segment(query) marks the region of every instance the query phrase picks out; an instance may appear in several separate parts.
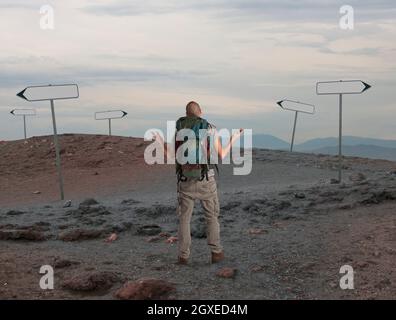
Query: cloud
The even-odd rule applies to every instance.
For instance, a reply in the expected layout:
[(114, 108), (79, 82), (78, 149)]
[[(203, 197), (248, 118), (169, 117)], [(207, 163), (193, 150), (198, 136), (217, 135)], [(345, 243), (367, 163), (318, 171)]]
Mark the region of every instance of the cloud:
[[(339, 14), (339, 8), (345, 4), (338, 1), (288, 0), (186, 0), (182, 1), (176, 0), (148, 0), (144, 1), (134, 0), (117, 0), (110, 3), (97, 2), (83, 7), (82, 10), (87, 13), (99, 15), (126, 16), (131, 16), (147, 14), (166, 14), (178, 12), (199, 11), (214, 13), (216, 17), (232, 19), (250, 19), (255, 18), (254, 20), (265, 18), (272, 20), (282, 21), (303, 20), (315, 21), (334, 20)], [(357, 9), (361, 19), (381, 19), (390, 18), (394, 19), (395, 15), (396, 9), (392, 0), (381, 0), (377, 1), (363, 0), (351, 0), (347, 3)]]
[[(99, 67), (94, 64), (88, 65), (73, 65), (75, 66), (62, 65), (58, 60), (47, 57), (34, 56), (22, 57), (11, 56), (0, 58), (0, 64), (6, 66), (3, 71), (0, 80), (0, 87), (13, 87), (17, 85), (32, 85), (54, 83), (54, 79), (58, 82), (86, 84), (92, 85), (99, 84), (106, 82), (131, 82), (188, 81), (202, 77), (206, 77), (215, 73), (215, 71), (207, 71), (200, 69), (170, 68), (165, 66), (161, 67), (127, 67), (113, 66), (107, 63), (105, 67)], [(153, 61), (157, 59), (150, 56), (142, 59), (145, 61)], [(115, 60), (118, 56), (110, 55), (111, 59)], [(54, 78), (54, 73), (58, 75)]]
[[(347, 31), (338, 28), (339, 8), (344, 2), (337, 0), (266, 1), (250, 0), (127, 0), (70, 0), (55, 3), (55, 30), (43, 31), (39, 29), (39, 8), (42, 4), (39, 0), (23, 1), (1, 1), (0, 21), (2, 48), (0, 55), (2, 74), (0, 81), (0, 96), (2, 104), (20, 106), (26, 103), (14, 95), (28, 85), (71, 82), (80, 84), (81, 98), (75, 101), (63, 101), (57, 105), (60, 123), (65, 119), (65, 131), (83, 132), (87, 128), (95, 130), (92, 121), (92, 112), (105, 108), (128, 106), (131, 116), (125, 123), (140, 134), (146, 126), (156, 126), (164, 120), (174, 118), (181, 114), (186, 101), (196, 99), (202, 102), (208, 115), (221, 125), (250, 127), (259, 132), (265, 132), (288, 137), (290, 123), (289, 114), (279, 112), (275, 102), (283, 97), (318, 103), (318, 114), (313, 119), (304, 119), (299, 130), (299, 138), (336, 134), (336, 120), (335, 103), (331, 97), (316, 97), (315, 82), (321, 80), (356, 78), (365, 80), (374, 87), (362, 97), (346, 97), (346, 120), (351, 119), (357, 123), (347, 123), (346, 128), (357, 133), (368, 127), (382, 137), (395, 135), (385, 128), (391, 128), (393, 114), (390, 108), (382, 108), (393, 104), (396, 64), (396, 26), (394, 1), (353, 0), (347, 2), (355, 8), (355, 30)], [(6, 116), (0, 118), (0, 139), (16, 137), (14, 126)], [(368, 122), (370, 112), (383, 121)], [(50, 123), (50, 115), (45, 112), (43, 121)], [(122, 134), (130, 134), (126, 127)], [(79, 121), (72, 120), (81, 117)]]

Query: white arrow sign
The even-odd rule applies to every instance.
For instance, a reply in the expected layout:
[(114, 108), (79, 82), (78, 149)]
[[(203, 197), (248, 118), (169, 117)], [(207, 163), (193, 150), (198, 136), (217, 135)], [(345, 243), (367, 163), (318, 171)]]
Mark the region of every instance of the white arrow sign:
[(367, 90), (372, 86), (360, 80), (340, 80), (338, 81), (334, 81), (318, 82), (316, 86), (316, 91), (318, 95), (344, 94), (358, 94), (362, 93)]
[(34, 109), (25, 109), (19, 108), (21, 109), (13, 109), (10, 113), (14, 115), (15, 116), (35, 116), (36, 114), (36, 110)]
[(53, 100), (70, 99), (74, 99), (79, 97), (79, 90), (77, 84), (66, 84), (62, 85), (58, 85), (36, 86), (30, 86), (26, 88), (16, 95), (28, 101), (38, 101)]
[(35, 116), (36, 114), (36, 110), (34, 109), (18, 108), (20, 109), (13, 109), (13, 110), (9, 112), (15, 116), (21, 116), (23, 117), (24, 129), (24, 135), (25, 141), (27, 138), (27, 131), (26, 120), (26, 116)]
[(127, 114), (127, 112), (120, 110), (113, 110), (109, 111), (105, 111), (97, 112), (95, 114), (95, 120), (102, 120), (113, 119), (117, 119), (125, 117)]
[(360, 80), (340, 80), (338, 81), (332, 81), (318, 82), (316, 85), (316, 93), (319, 95), (339, 95), (339, 136), (338, 155), (339, 159), (338, 182), (340, 183), (342, 179), (342, 116), (343, 100), (342, 98), (344, 94), (360, 94), (372, 87), (368, 84)]
[(300, 102), (292, 100), (285, 99), (278, 102), (277, 103), (281, 108), (285, 110), (293, 111), (295, 112), (295, 116), (293, 129), (292, 136), (290, 151), (291, 152), (293, 151), (294, 141), (297, 122), (298, 114), (299, 112), (309, 114), (314, 114), (315, 112), (315, 106), (311, 104), (305, 103)]
[(58, 140), (55, 113), (54, 100), (71, 99), (79, 98), (79, 89), (77, 84), (64, 84), (60, 85), (34, 86), (27, 87), (16, 95), (28, 101), (50, 101), (51, 110), (53, 126), (54, 137), (54, 141), (56, 157), (56, 164), (58, 173), (60, 190), (61, 200), (64, 200), (64, 196), (63, 177), (61, 167), (60, 149)]
[(109, 131), (109, 135), (110, 137), (112, 133), (111, 120), (114, 119), (119, 119), (124, 118), (127, 114), (128, 113), (122, 110), (111, 110), (107, 111), (95, 112), (95, 120), (108, 120)]
[(311, 104), (285, 99), (278, 102), (278, 104), (282, 109), (287, 110), (305, 113), (310, 114), (314, 114), (315, 112), (315, 106)]

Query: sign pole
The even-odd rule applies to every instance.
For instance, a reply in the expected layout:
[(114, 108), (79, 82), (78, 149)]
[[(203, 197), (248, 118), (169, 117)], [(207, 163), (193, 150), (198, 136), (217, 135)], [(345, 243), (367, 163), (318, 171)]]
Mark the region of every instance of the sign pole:
[(339, 97), (339, 175), (338, 179), (339, 183), (341, 183), (342, 177), (342, 154), (342, 94), (340, 94)]
[(27, 116), (23, 115), (24, 129), (24, 137), (25, 141), (27, 138), (26, 123), (26, 117)]
[(61, 200), (64, 200), (64, 194), (63, 179), (61, 165), (60, 151), (57, 133), (57, 130), (55, 116), (54, 101), (50, 100), (51, 105), (51, 109), (53, 126), (54, 136), (54, 140), (56, 155), (56, 164), (58, 173), (60, 190), (61, 196)]
[(95, 112), (95, 120), (107, 120), (108, 124), (108, 136), (112, 136), (112, 120), (115, 119), (120, 119), (125, 117), (128, 113), (122, 110), (109, 110), (107, 111), (103, 111)]
[(338, 152), (339, 162), (338, 179), (338, 183), (341, 183), (342, 179), (343, 160), (342, 149), (342, 120), (343, 98), (343, 94), (361, 94), (372, 87), (372, 86), (361, 80), (340, 80), (338, 81), (324, 81), (316, 83), (316, 94), (321, 95), (339, 95), (339, 135)]
[(295, 135), (296, 127), (298, 115), (298, 111), (296, 111), (295, 114), (294, 124), (292, 136), (291, 145), (290, 152), (293, 152), (293, 150)]
[(61, 197), (61, 200), (64, 200), (64, 192), (63, 179), (61, 165), (61, 161), (59, 144), (58, 140), (56, 122), (55, 115), (54, 100), (76, 99), (79, 98), (79, 90), (77, 84), (71, 84), (53, 85), (49, 84), (44, 86), (29, 86), (22, 90), (21, 92), (17, 93), (17, 96), (27, 101), (33, 102), (42, 101), (50, 101), (54, 136), (54, 141), (56, 156), (56, 165), (58, 174)]
[(299, 113), (311, 114), (312, 116), (315, 112), (315, 106), (311, 104), (301, 102), (287, 99), (283, 99), (285, 100), (278, 101), (277, 103), (282, 109), (295, 112), (294, 122), (291, 141), (290, 148), (290, 152), (293, 152), (295, 137), (297, 122)]

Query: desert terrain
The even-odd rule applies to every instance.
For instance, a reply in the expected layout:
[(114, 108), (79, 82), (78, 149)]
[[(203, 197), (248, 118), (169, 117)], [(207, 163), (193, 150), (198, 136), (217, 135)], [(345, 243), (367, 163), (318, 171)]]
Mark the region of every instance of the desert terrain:
[[(226, 259), (219, 264), (210, 265), (210, 253), (206, 244), (205, 224), (201, 207), (197, 202), (192, 221), (192, 256), (188, 266), (175, 265), (177, 254), (176, 178), (173, 165), (146, 165), (143, 158), (146, 142), (139, 138), (65, 134), (60, 137), (62, 164), (65, 183), (65, 200), (60, 202), (55, 163), (55, 152), (51, 136), (31, 138), (27, 140), (0, 142), (0, 299), (116, 299), (124, 297), (119, 290), (126, 283), (134, 283), (142, 279), (155, 279), (152, 293), (135, 288), (133, 298), (194, 299), (396, 299), (396, 162), (349, 157), (344, 158), (344, 179), (340, 185), (331, 180), (337, 177), (337, 158), (332, 156), (253, 149), (253, 170), (249, 176), (233, 176), (231, 165), (221, 165), (218, 186), (221, 209), (221, 233)], [(38, 272), (43, 265), (53, 266), (55, 274), (53, 290), (42, 290), (38, 284), (42, 275)], [(342, 265), (351, 265), (354, 270), (354, 290), (342, 290), (339, 285)]]

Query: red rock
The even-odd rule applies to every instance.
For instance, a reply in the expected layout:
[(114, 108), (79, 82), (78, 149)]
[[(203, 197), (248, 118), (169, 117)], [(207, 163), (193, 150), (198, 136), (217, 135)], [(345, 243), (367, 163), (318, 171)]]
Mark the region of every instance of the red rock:
[(159, 235), (159, 237), (163, 238), (167, 238), (171, 236), (172, 235), (166, 232), (161, 232)]
[(105, 242), (109, 242), (108, 243), (116, 241), (118, 238), (117, 234), (116, 233), (112, 233), (106, 240), (105, 238)]
[(140, 279), (134, 282), (128, 282), (115, 293), (115, 297), (119, 299), (128, 300), (162, 300), (169, 299), (170, 295), (174, 293), (176, 289), (173, 284), (163, 280), (153, 279)]
[(254, 235), (260, 235), (266, 233), (267, 233), (267, 231), (263, 229), (257, 228), (251, 228), (253, 229), (249, 229), (249, 234)]
[(215, 274), (219, 277), (226, 278), (235, 278), (235, 277), (237, 270), (234, 268), (225, 267), (221, 269)]
[(167, 238), (165, 242), (171, 244), (172, 244), (178, 241), (178, 238), (173, 236), (169, 237), (168, 240)]
[(70, 279), (66, 280), (62, 283), (62, 287), (69, 290), (78, 291), (86, 291), (105, 290), (110, 289), (113, 285), (113, 284), (119, 280), (119, 277), (115, 273), (109, 272), (97, 272), (93, 273), (84, 273), (76, 276)]

